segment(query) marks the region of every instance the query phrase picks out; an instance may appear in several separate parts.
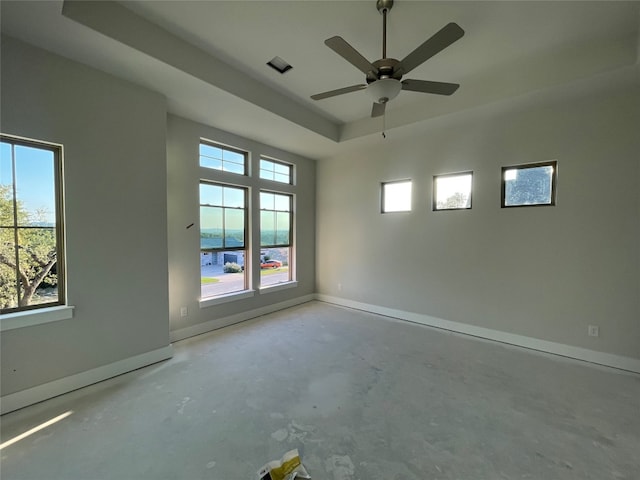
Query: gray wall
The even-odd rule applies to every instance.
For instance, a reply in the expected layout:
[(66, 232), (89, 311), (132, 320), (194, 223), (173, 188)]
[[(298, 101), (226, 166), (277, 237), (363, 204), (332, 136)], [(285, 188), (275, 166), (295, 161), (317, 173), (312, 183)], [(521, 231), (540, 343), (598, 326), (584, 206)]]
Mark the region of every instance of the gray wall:
[(166, 346), (169, 342), (167, 250), (166, 147), (166, 103), (164, 97), (126, 82), (7, 37), (2, 37), (1, 130), (5, 133), (64, 144), (65, 197), (68, 303), (76, 307), (72, 319), (3, 332), (1, 339), (2, 377), (2, 396)]
[[(2, 396), (167, 346), (170, 333), (231, 318), (275, 304), (292, 301), (315, 292), (630, 357), (640, 358), (640, 196), (639, 83), (572, 91), (573, 87), (479, 109), (390, 132), (387, 141), (321, 162), (315, 162), (166, 113), (166, 100), (160, 95), (4, 36), (2, 40), (1, 132), (64, 144), (68, 301), (76, 307), (73, 319), (2, 332)], [(198, 142), (203, 137), (252, 151), (254, 166), (260, 153), (292, 163), (297, 167), (296, 256), (298, 286), (200, 310), (198, 232), (185, 226), (197, 222)], [(500, 166), (554, 159), (559, 161), (558, 205), (554, 208), (499, 209)], [(435, 213), (430, 210), (432, 175), (473, 169), (474, 173), (473, 210)], [(408, 214), (379, 214), (379, 183), (404, 177), (414, 180), (414, 210)], [(600, 338), (586, 337), (586, 325), (600, 325)], [(189, 316), (180, 318), (181, 306), (188, 306)], [(254, 193), (262, 183), (251, 180)]]
[[(636, 69), (630, 76), (596, 79), (443, 118), (399, 131), (392, 130), (372, 148), (361, 149), (318, 163), (317, 240), (318, 293), (326, 295), (565, 344), (640, 359), (640, 91)], [(558, 195), (556, 207), (500, 209), (500, 166), (557, 159), (558, 163)], [(432, 177), (437, 174), (474, 170), (472, 210), (431, 212)], [(413, 212), (380, 215), (380, 181), (413, 178)], [(600, 325), (600, 338), (587, 337), (587, 325)], [(393, 123), (393, 108), (388, 109), (388, 123)]]
[[(2, 395), (6, 395), (168, 346), (171, 331), (203, 326), (209, 330), (260, 309), (315, 293), (315, 162), (235, 135), (167, 114), (166, 101), (163, 96), (8, 37), (2, 37), (2, 132), (64, 145), (64, 169), (67, 282), (68, 303), (76, 308), (72, 319), (2, 332)], [(250, 150), (256, 171), (260, 154), (295, 164), (296, 185), (281, 188), (296, 195), (295, 240), (295, 263), (298, 285), (290, 289), (256, 293), (253, 298), (200, 309), (200, 265), (198, 227), (198, 145), (201, 137)], [(254, 197), (265, 182), (249, 179)], [(259, 244), (259, 230), (251, 231), (253, 244)], [(188, 306), (189, 316), (180, 317), (181, 306)], [(259, 219), (259, 210), (253, 209), (254, 220)], [(184, 228), (194, 222), (196, 228)], [(255, 272), (254, 285), (260, 276)]]
[[(168, 117), (167, 150), (169, 179), (168, 190), (169, 300), (171, 331), (186, 329), (207, 323), (212, 328), (229, 323), (229, 317), (270, 305), (295, 299), (315, 292), (315, 162), (268, 146), (257, 142), (175, 116)], [(257, 291), (253, 297), (219, 305), (199, 308), (200, 286), (200, 264), (198, 220), (199, 216), (198, 184), (201, 177), (199, 163), (199, 144), (201, 138), (236, 147), (249, 152), (253, 171), (257, 173), (260, 154), (294, 164), (297, 179), (294, 186), (282, 185), (259, 180), (256, 175), (245, 179), (250, 185), (252, 203), (258, 206), (258, 194), (261, 187), (295, 193), (295, 264), (298, 287), (272, 292)], [(259, 245), (259, 232), (257, 227), (250, 232), (253, 245)], [(218, 180), (233, 182), (236, 176), (220, 172)], [(259, 226), (259, 209), (253, 208), (253, 225)], [(259, 249), (253, 249), (254, 265), (259, 261)], [(184, 305), (188, 310), (188, 317), (180, 317), (180, 309)], [(258, 285), (259, 271), (249, 273), (255, 275), (253, 284)], [(192, 223), (196, 224), (192, 229), (185, 228)]]

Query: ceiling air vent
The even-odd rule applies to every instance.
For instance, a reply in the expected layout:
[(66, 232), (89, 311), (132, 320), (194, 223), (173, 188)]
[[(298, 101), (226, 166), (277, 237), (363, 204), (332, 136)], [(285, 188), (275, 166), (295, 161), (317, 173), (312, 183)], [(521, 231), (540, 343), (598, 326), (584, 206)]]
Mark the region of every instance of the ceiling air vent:
[(281, 74), (283, 74), (289, 70), (293, 67), (280, 57), (276, 56), (266, 64), (268, 65), (277, 71)]

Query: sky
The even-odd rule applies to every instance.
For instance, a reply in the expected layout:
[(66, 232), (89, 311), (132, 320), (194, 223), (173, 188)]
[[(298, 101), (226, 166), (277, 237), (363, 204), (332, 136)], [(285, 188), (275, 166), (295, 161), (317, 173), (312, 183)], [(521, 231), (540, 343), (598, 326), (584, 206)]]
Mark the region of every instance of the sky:
[(457, 193), (461, 193), (467, 197), (471, 192), (472, 174), (468, 173), (469, 174), (463, 174), (451, 176), (445, 176), (437, 177), (437, 202), (445, 201), (450, 197)]
[[(55, 206), (54, 167), (54, 156), (52, 151), (19, 145), (14, 147), (15, 159), (15, 175), (17, 190), (17, 198), (29, 212), (34, 212), (39, 209), (46, 210), (44, 221), (48, 223), (55, 223)], [(2, 142), (0, 146), (0, 185), (12, 185), (14, 181), (12, 162), (12, 149), (10, 143)]]
[(383, 210), (386, 212), (407, 211), (411, 209), (411, 195), (412, 185), (410, 180), (405, 182), (396, 182), (384, 184), (384, 203)]

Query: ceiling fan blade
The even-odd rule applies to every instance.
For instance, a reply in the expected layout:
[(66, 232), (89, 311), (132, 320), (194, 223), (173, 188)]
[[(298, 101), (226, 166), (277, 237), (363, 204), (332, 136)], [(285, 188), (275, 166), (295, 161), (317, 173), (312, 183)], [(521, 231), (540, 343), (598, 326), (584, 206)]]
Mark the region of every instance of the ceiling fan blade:
[(355, 85), (338, 89), (317, 94), (310, 96), (314, 100), (319, 100), (348, 93), (360, 90), (366, 89), (367, 85), (363, 84)]
[(327, 46), (361, 71), (366, 74), (370, 72), (378, 73), (378, 69), (374, 66), (363, 56), (357, 51), (347, 42), (341, 36), (335, 36), (328, 39), (324, 42)]
[(408, 55), (401, 61), (395, 70), (401, 70), (402, 74), (406, 74), (459, 39), (464, 35), (464, 30), (454, 22), (448, 24)]
[(373, 105), (371, 115), (372, 118), (378, 117), (384, 115), (386, 106), (386, 103), (378, 103), (374, 102)]
[(401, 82), (403, 90), (426, 93), (442, 95), (452, 95), (461, 85), (452, 83), (428, 81), (422, 80), (405, 79)]

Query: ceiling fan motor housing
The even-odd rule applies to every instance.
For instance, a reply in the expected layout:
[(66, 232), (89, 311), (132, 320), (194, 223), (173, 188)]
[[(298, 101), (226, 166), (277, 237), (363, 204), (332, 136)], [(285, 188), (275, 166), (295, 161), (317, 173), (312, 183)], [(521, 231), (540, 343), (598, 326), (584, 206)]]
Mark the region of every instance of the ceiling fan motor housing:
[(402, 72), (396, 68), (400, 63), (397, 59), (389, 58), (384, 58), (371, 63), (377, 71), (374, 70), (367, 73), (366, 80), (368, 84), (384, 78), (393, 78), (399, 80), (402, 78)]

